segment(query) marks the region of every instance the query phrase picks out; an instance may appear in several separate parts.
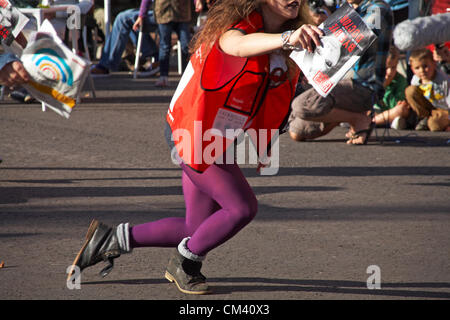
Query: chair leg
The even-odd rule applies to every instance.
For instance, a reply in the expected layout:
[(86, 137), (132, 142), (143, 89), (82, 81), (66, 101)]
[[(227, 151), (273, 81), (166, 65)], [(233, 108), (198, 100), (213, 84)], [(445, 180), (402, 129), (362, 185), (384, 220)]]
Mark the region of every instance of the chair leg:
[(178, 72), (181, 76), (182, 72), (182, 54), (181, 47), (181, 43), (178, 39), (177, 44), (177, 54), (178, 68)]
[[(85, 26), (83, 26), (82, 37), (85, 55), (85, 58), (91, 61), (88, 47), (87, 42), (87, 27)], [(89, 80), (92, 94), (93, 98), (96, 98), (95, 88), (93, 79), (91, 74), (89, 71), (88, 76)]]
[(139, 67), (140, 54), (142, 41), (143, 32), (142, 30), (142, 26), (141, 26), (139, 31), (137, 44), (136, 48), (135, 61), (133, 75), (133, 79), (135, 79), (137, 78), (137, 74)]
[[(78, 40), (79, 36), (78, 31), (77, 29), (71, 29), (70, 32), (71, 39), (72, 45), (72, 52), (76, 55), (77, 55), (79, 50), (78, 45)], [(81, 96), (81, 88), (76, 98), (76, 104), (79, 104), (81, 101), (80, 94)], [(45, 105), (46, 104), (42, 103), (42, 110), (45, 111)], [(90, 77), (90, 72), (89, 75)]]

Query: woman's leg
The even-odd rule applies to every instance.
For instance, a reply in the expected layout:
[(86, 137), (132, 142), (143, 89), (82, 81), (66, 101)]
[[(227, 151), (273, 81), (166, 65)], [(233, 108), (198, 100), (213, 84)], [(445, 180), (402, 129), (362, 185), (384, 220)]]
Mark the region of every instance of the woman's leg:
[(183, 191), (186, 207), (186, 213), (185, 217), (175, 217), (165, 218), (157, 221), (146, 223), (132, 227), (130, 230), (131, 247), (150, 247), (154, 246), (161, 247), (174, 247), (178, 245), (183, 238), (190, 236), (196, 229), (208, 216), (212, 214), (220, 208), (215, 201), (196, 187), (184, 171), (182, 172), (182, 183)]
[(201, 223), (192, 235), (187, 245), (188, 249), (196, 255), (203, 256), (208, 252), (227, 241), (251, 221), (255, 217), (257, 210), (257, 200), (252, 190), (238, 165), (236, 164), (214, 164), (203, 173), (201, 174), (189, 169), (186, 172), (195, 186), (207, 194), (219, 204), (220, 208)]
[(189, 236), (191, 237), (187, 245), (189, 250), (196, 255), (203, 256), (208, 252), (226, 241), (233, 236), (255, 217), (257, 209), (257, 202), (252, 190), (237, 164), (212, 165), (203, 173), (197, 173), (183, 164), (183, 189), (186, 205), (186, 218), (177, 217), (164, 219), (135, 226), (130, 229), (131, 247), (145, 247), (154, 246), (173, 247), (179, 244), (182, 239)]

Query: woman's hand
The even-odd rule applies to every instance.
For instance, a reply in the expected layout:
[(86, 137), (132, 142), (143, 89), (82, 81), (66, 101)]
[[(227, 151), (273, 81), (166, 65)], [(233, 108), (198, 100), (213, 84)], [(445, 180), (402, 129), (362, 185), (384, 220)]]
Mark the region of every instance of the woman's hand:
[(139, 31), (140, 27), (143, 26), (143, 18), (139, 16), (136, 20), (132, 28), (135, 31)]
[(320, 38), (324, 35), (324, 32), (316, 26), (312, 25), (305, 24), (298, 29), (294, 31), (291, 35), (289, 39), (289, 44), (294, 45), (292, 46), (300, 47), (309, 51), (309, 52), (313, 52), (316, 46), (321, 46)]

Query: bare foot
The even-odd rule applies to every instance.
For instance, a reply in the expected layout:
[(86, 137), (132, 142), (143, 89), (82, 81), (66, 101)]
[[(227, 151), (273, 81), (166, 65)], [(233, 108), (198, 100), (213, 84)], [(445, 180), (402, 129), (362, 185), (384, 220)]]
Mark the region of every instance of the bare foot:
[(349, 132), (347, 132), (346, 137), (350, 139), (346, 142), (347, 144), (360, 145), (364, 144), (367, 140), (369, 134), (370, 135), (373, 128), (371, 128), (372, 118), (369, 116), (363, 114), (362, 113), (360, 118), (356, 123), (352, 124), (350, 129)]

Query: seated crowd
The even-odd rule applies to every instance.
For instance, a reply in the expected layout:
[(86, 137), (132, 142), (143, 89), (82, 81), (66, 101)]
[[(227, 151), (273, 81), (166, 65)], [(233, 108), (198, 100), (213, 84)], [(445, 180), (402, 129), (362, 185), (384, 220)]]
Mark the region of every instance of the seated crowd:
[[(341, 123), (348, 123), (351, 127), (346, 135), (348, 144), (366, 144), (374, 126), (383, 126), (403, 130), (408, 129), (438, 131), (450, 131), (449, 120), (450, 96), (450, 57), (449, 44), (438, 44), (410, 52), (401, 52), (392, 44), (391, 33), (396, 24), (407, 18), (405, 14), (405, 0), (390, 1), (372, 0), (348, 0), (361, 16), (367, 18), (371, 13), (359, 6), (362, 2), (377, 6), (383, 11), (381, 29), (377, 30), (378, 42), (367, 51), (366, 65), (358, 66), (352, 79), (344, 79), (334, 88), (330, 98), (320, 98), (303, 78), (299, 79), (298, 94), (291, 105), (293, 110), (289, 122), (289, 133), (292, 139), (298, 141), (310, 140), (325, 135)], [(171, 33), (176, 32), (181, 47), (183, 71), (187, 65), (189, 57), (189, 43), (195, 29), (193, 27), (196, 14), (207, 11), (208, 7), (213, 4), (215, 0), (198, 0), (168, 1), (156, 0), (151, 8), (152, 0), (142, 0), (139, 8), (127, 8), (135, 3), (123, 4), (121, 12), (114, 11), (114, 22), (111, 31), (104, 41), (99, 62), (91, 67), (92, 76), (107, 76), (112, 71), (124, 70), (123, 62), (130, 53), (127, 47), (136, 47), (139, 30), (143, 31), (142, 45), (140, 54), (141, 76), (160, 76), (155, 85), (161, 87), (169, 86), (170, 53), (173, 46)], [(8, 56), (0, 60), (0, 80), (3, 85), (17, 84), (22, 79), (28, 79), (18, 60)], [(340, 1), (330, 0), (308, 0), (312, 24), (319, 25), (333, 12)], [(100, 24), (99, 14), (92, 14), (99, 8), (96, 2), (88, 14)], [(404, 70), (400, 74), (399, 61), (405, 61), (411, 72)], [(18, 99), (26, 103), (25, 95), (19, 95)], [(125, 70), (132, 71), (133, 67), (129, 62)], [(397, 6), (400, 10), (391, 12), (391, 7)], [(384, 81), (380, 80), (380, 75), (384, 75)], [(380, 63), (380, 51), (383, 58)], [(100, 34), (105, 31), (99, 28)]]

